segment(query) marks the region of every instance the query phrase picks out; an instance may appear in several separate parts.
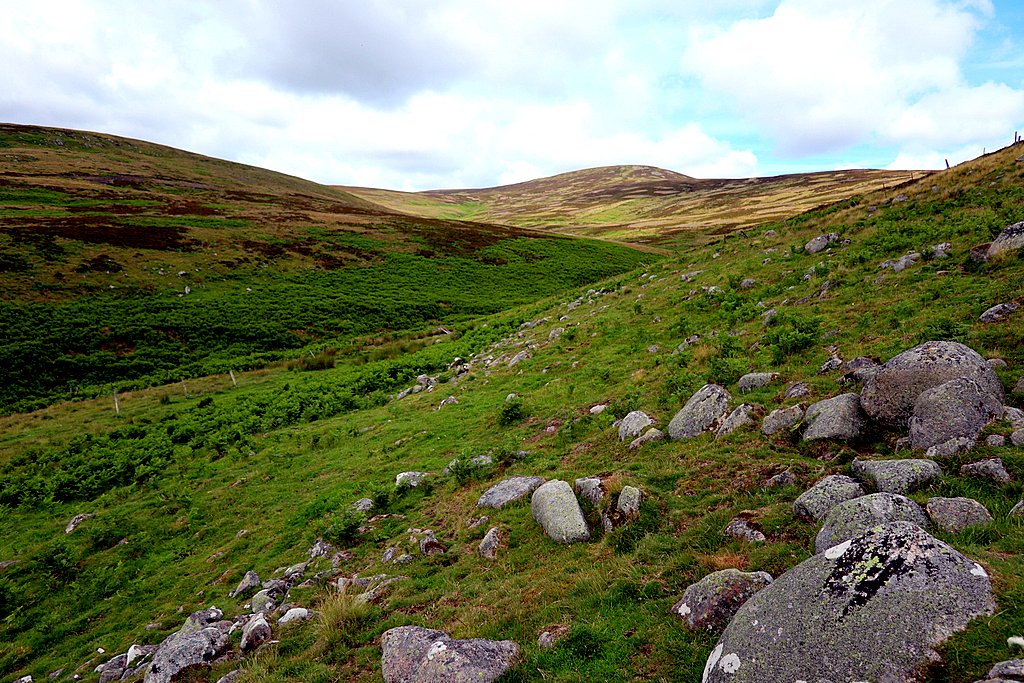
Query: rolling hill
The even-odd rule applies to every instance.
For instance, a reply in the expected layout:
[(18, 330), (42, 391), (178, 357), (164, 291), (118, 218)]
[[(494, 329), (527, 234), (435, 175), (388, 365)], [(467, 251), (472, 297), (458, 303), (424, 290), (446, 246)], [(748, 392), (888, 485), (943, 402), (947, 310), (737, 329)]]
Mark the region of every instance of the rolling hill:
[(410, 193), (352, 187), (342, 189), (395, 210), (437, 218), (463, 218), (629, 242), (668, 245), (699, 236), (716, 236), (787, 217), (879, 189), (895, 189), (901, 184), (928, 176), (928, 172), (910, 171), (848, 170), (744, 179), (699, 179), (651, 166), (611, 166), (570, 172), (517, 184), (485, 189), (439, 190)]

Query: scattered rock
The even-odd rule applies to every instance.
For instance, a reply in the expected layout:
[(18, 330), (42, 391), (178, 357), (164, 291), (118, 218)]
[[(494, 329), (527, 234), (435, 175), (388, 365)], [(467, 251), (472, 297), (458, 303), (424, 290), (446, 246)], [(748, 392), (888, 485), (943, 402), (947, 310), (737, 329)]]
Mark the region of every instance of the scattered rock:
[(543, 649), (549, 649), (554, 648), (555, 644), (569, 634), (569, 627), (564, 625), (558, 625), (549, 627), (541, 632), (538, 637), (537, 646)]
[(395, 485), (398, 487), (402, 487), (415, 488), (419, 486), (429, 477), (429, 473), (425, 472), (402, 472), (396, 476)]
[(291, 623), (295, 623), (309, 620), (315, 615), (307, 609), (300, 607), (294, 607), (290, 609), (282, 616), (278, 620), (278, 625), (285, 625)]
[(809, 254), (817, 253), (822, 251), (839, 240), (839, 235), (836, 233), (828, 233), (816, 237), (809, 241), (804, 247), (805, 252)]
[(915, 402), (912, 416), (909, 423), (912, 447), (919, 449), (926, 449), (958, 437), (975, 440), (985, 426), (1000, 416), (1003, 411), (1002, 396), (996, 396), (984, 390), (972, 379), (958, 378), (922, 392)]
[(427, 556), (442, 554), (447, 551), (447, 547), (438, 540), (432, 531), (427, 531), (419, 542), (419, 550), (422, 555)]
[(751, 289), (756, 286), (758, 280), (751, 278), (745, 278), (738, 284), (738, 289), (743, 290), (747, 290)]
[(841, 369), (844, 363), (840, 357), (833, 355), (819, 367), (818, 374), (826, 374)]
[(706, 663), (702, 683), (774, 683), (800, 681), (920, 681), (919, 670), (939, 657), (934, 649), (976, 617), (993, 613), (995, 605), (989, 577), (979, 565), (909, 522), (896, 522), (883, 525), (799, 564), (750, 598), (735, 615)]
[(263, 613), (272, 611), (275, 606), (275, 602), (269, 590), (265, 589), (255, 594), (250, 601), (250, 607), (254, 613)]
[(992, 516), (982, 504), (975, 500), (963, 497), (949, 498), (936, 497), (929, 499), (926, 506), (929, 517), (940, 529), (949, 533), (958, 533), (972, 526), (985, 525), (993, 521)]
[(627, 519), (632, 519), (639, 515), (642, 498), (642, 493), (638, 488), (628, 485), (623, 487), (619, 495), (616, 506), (616, 512), (623, 517)]
[(756, 373), (749, 373), (742, 376), (738, 382), (738, 387), (742, 393), (747, 393), (755, 389), (767, 386), (773, 382), (779, 373), (769, 372), (758, 372)]
[(988, 260), (1000, 253), (1021, 249), (1024, 245), (1024, 221), (1007, 226), (989, 246), (986, 255)]
[(724, 530), (725, 534), (731, 537), (751, 543), (761, 543), (767, 540), (765, 535), (762, 530), (754, 526), (746, 517), (740, 516), (731, 520)]
[(534, 518), (542, 527), (549, 538), (559, 543), (567, 544), (590, 540), (590, 534), (578, 502), (569, 483), (559, 480), (550, 480), (534, 491), (531, 501), (531, 511)]
[(529, 350), (524, 350), (515, 355), (508, 363), (508, 367), (511, 368), (528, 359), (532, 358), (532, 355)]
[(655, 428), (650, 428), (642, 435), (630, 442), (629, 449), (631, 450), (635, 450), (646, 444), (662, 440), (664, 437), (664, 432)]
[(591, 407), (589, 410), (589, 414), (594, 415), (600, 415), (608, 408), (608, 404), (599, 404)]
[(382, 659), (382, 672), (385, 683), (492, 683), (514, 665), (520, 656), (520, 647), (512, 641), (492, 641), (480, 639), (454, 640), (444, 633), (415, 626), (404, 626), (387, 630), (381, 637)]
[(494, 527), (489, 530), (480, 543), (478, 550), (479, 554), (486, 559), (495, 559), (500, 543), (499, 527)]
[(241, 670), (234, 670), (223, 676), (218, 679), (216, 683), (235, 683), (241, 674)]
[(784, 395), (784, 399), (802, 398), (810, 395), (810, 390), (807, 384), (803, 382), (791, 382), (786, 387)]
[(899, 521), (911, 522), (925, 530), (929, 524), (928, 517), (924, 509), (914, 501), (902, 495), (891, 493), (875, 493), (840, 503), (831, 509), (824, 519), (824, 523), (815, 540), (815, 553), (821, 553), (847, 540), (860, 536), (868, 530), (880, 524)]
[(795, 485), (797, 480), (794, 474), (791, 471), (787, 470), (769, 478), (763, 485), (767, 488), (783, 487), (786, 486)]
[(595, 507), (599, 507), (604, 499), (605, 491), (600, 477), (587, 477), (585, 478), (579, 478), (574, 481), (573, 489), (576, 496), (586, 501)]
[(544, 477), (532, 476), (517, 476), (504, 479), (487, 490), (478, 501), (477, 506), (499, 509), (513, 502), (520, 500), (533, 492), (545, 482)]
[(990, 434), (986, 439), (986, 445), (993, 447), (1001, 447), (1005, 446), (1006, 440), (1004, 436), (997, 434)]
[(966, 437), (956, 437), (939, 444), (928, 448), (925, 455), (930, 459), (938, 459), (947, 458), (971, 450), (975, 447), (976, 443), (974, 439)]
[(1011, 445), (1018, 447), (1024, 446), (1024, 429), (1017, 429), (1011, 433), (1010, 439)]
[[(223, 615), (219, 610), (203, 610), (192, 615), (180, 631), (167, 637), (160, 645), (145, 675), (144, 683), (171, 683), (181, 671), (187, 668), (206, 667), (229, 649), (230, 643), (227, 635), (219, 627), (207, 625), (220, 619)], [(216, 613), (216, 619), (209, 618)]]
[(810, 489), (806, 491), (795, 500), (793, 505), (794, 515), (798, 518), (810, 521), (818, 521), (825, 517), (832, 508), (845, 501), (865, 495), (863, 488), (853, 479), (844, 475), (829, 475), (818, 482)]
[(1000, 303), (984, 311), (979, 318), (979, 321), (985, 323), (994, 323), (1001, 322), (1007, 319), (1011, 313), (1017, 310), (1018, 306), (1013, 303)]
[(803, 418), (804, 414), (804, 410), (802, 405), (798, 404), (787, 408), (782, 408), (774, 410), (766, 416), (762, 423), (761, 428), (762, 434), (769, 436), (781, 431), (792, 427), (800, 422)]
[(860, 396), (854, 393), (848, 393), (817, 402), (808, 407), (804, 420), (807, 425), (803, 435), (803, 440), (829, 439), (848, 440), (857, 437), (866, 422), (866, 418), (860, 406)]
[(246, 653), (251, 652), (270, 639), (271, 635), (271, 627), (263, 614), (258, 614), (248, 621), (243, 630), (240, 645), (240, 649), (242, 653)]
[(725, 628), (736, 613), (752, 596), (772, 583), (772, 576), (765, 572), (747, 573), (731, 568), (710, 574), (687, 588), (682, 597), (671, 609), (673, 613), (679, 615), (687, 625), (692, 628), (716, 631)]
[(905, 494), (911, 491), (926, 487), (938, 481), (942, 474), (940, 466), (932, 460), (920, 459), (911, 459), (868, 461), (855, 459), (852, 464), (853, 473), (868, 482), (879, 492)]
[(991, 668), (987, 675), (986, 680), (975, 683), (1014, 683), (1024, 680), (1024, 659), (1016, 659), (1014, 660), (1009, 660), (998, 663)]
[(95, 514), (89, 513), (85, 513), (83, 514), (79, 514), (73, 517), (67, 524), (65, 530), (65, 534), (70, 534), (83, 522), (95, 516)]
[(1014, 387), (1012, 391), (1018, 394), (1024, 394), (1024, 377), (1021, 377), (1017, 382)]
[(642, 434), (645, 429), (655, 423), (653, 419), (643, 411), (632, 411), (623, 418), (619, 424), (618, 431), (618, 436), (620, 441), (625, 441), (634, 439)]
[(886, 426), (896, 428), (905, 428), (914, 412), (914, 406), (919, 396), (924, 392), (952, 380), (963, 378), (973, 380), (984, 393), (997, 397), (1002, 404), (1003, 389), (994, 371), (978, 353), (963, 344), (947, 341), (929, 341), (899, 354), (888, 361), (867, 381), (861, 394), (861, 405), (868, 416)]
[(1024, 500), (1021, 500), (1011, 508), (1010, 512), (1008, 513), (1008, 517), (1024, 517)]
[(1011, 480), (1011, 476), (1004, 466), (1001, 458), (991, 458), (972, 463), (963, 465), (960, 469), (960, 475), (986, 478), (1001, 484), (1009, 483)]
[(668, 429), (669, 436), (674, 439), (694, 437), (714, 427), (726, 415), (731, 395), (722, 387), (715, 384), (706, 384), (691, 397), (684, 406), (673, 418), (669, 424)]
[(333, 554), (336, 550), (332, 545), (326, 542), (321, 538), (317, 538), (315, 542), (306, 553), (312, 559), (320, 557), (327, 557)]
[(746, 426), (755, 424), (755, 407), (749, 404), (742, 404), (731, 412), (727, 418), (720, 425), (716, 432), (716, 439), (731, 434), (741, 428)]
[(438, 409), (451, 405), (455, 405), (459, 403), (455, 396), (449, 396), (441, 401), (438, 407)]
[(260, 587), (261, 581), (259, 577), (255, 572), (250, 570), (244, 576), (234, 590), (229, 593), (229, 597), (235, 598), (238, 597), (246, 597)]

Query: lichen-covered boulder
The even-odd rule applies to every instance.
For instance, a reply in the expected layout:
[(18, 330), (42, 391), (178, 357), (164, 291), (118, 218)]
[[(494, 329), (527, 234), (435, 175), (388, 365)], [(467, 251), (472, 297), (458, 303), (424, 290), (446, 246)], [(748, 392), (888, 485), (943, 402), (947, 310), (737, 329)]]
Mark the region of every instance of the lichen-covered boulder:
[(602, 480), (598, 477), (585, 477), (577, 478), (574, 482), (573, 489), (578, 499), (583, 500), (596, 507), (600, 506), (605, 496), (605, 492)]
[(845, 475), (828, 475), (798, 497), (793, 504), (794, 515), (798, 518), (810, 521), (817, 521), (821, 519), (834, 507), (842, 502), (865, 495), (865, 491), (857, 481)]
[(504, 479), (488, 489), (478, 500), (477, 506), (499, 509), (530, 494), (545, 482), (544, 477), (534, 476), (517, 476)]
[(243, 629), (240, 644), (240, 648), (241, 652), (246, 653), (251, 652), (270, 639), (272, 634), (270, 626), (266, 619), (265, 615), (261, 613), (256, 615), (248, 621)]
[(924, 459), (910, 459), (867, 461), (855, 459), (851, 466), (854, 474), (871, 484), (879, 492), (903, 494), (915, 490), (926, 487), (939, 480), (942, 474), (940, 466), (935, 461)]
[(520, 647), (513, 641), (493, 641), (481, 639), (453, 640), (446, 633), (416, 626), (403, 626), (388, 630), (381, 637), (382, 659), (382, 674), (386, 683), (490, 683), (500, 677), (513, 666), (520, 655)]
[(888, 427), (905, 428), (913, 414), (915, 402), (923, 392), (955, 379), (964, 378), (974, 380), (983, 391), (997, 397), (1002, 401), (1003, 389), (994, 371), (978, 353), (963, 344), (949, 341), (929, 341), (901, 353), (886, 362), (865, 384), (860, 396), (862, 407), (870, 418)]
[(986, 389), (982, 389), (976, 381), (965, 378), (958, 378), (922, 392), (915, 401), (912, 416), (909, 423), (912, 448), (925, 450), (955, 438), (976, 439), (986, 425), (1001, 416), (1003, 412), (1002, 395), (997, 396)]
[(531, 512), (535, 520), (539, 523), (550, 538), (559, 543), (568, 544), (590, 540), (590, 533), (578, 502), (570, 485), (566, 482), (559, 480), (550, 480), (535, 490), (531, 499)]
[(987, 509), (978, 501), (964, 497), (947, 498), (941, 497), (935, 497), (928, 500), (926, 507), (929, 516), (936, 526), (949, 533), (958, 533), (972, 526), (982, 526), (992, 522), (993, 518)]
[(839, 240), (839, 235), (836, 233), (827, 233), (816, 237), (807, 242), (804, 247), (805, 252), (809, 254), (817, 253), (825, 249)]
[(1012, 313), (1018, 309), (1018, 305), (1013, 303), (999, 303), (985, 310), (979, 317), (979, 321), (985, 323), (994, 323), (1001, 322), (1007, 319)]
[(798, 404), (787, 408), (782, 408), (774, 410), (766, 416), (762, 422), (761, 429), (762, 434), (769, 436), (798, 424), (803, 419), (804, 413), (804, 409), (802, 405)]
[(1007, 226), (990, 244), (987, 251), (987, 258), (991, 258), (1000, 253), (1017, 250), (1024, 247), (1024, 221)]
[(668, 433), (671, 439), (691, 438), (699, 435), (704, 432), (715, 428), (727, 413), (731, 396), (727, 390), (717, 384), (706, 384), (691, 397), (680, 411), (673, 417), (668, 427)]
[(716, 431), (716, 438), (728, 435), (745, 426), (755, 424), (755, 407), (749, 404), (742, 404), (731, 412), (727, 418), (723, 421)]
[(230, 641), (225, 631), (213, 624), (223, 618), (223, 613), (214, 607), (191, 614), (179, 631), (169, 636), (160, 644), (144, 677), (144, 683), (170, 683), (183, 669), (207, 666), (230, 648)]
[(497, 551), (500, 544), (500, 532), (498, 527), (492, 527), (486, 534), (479, 545), (478, 550), (479, 554), (486, 559), (495, 559), (497, 555)]
[(771, 372), (756, 372), (754, 373), (748, 373), (742, 376), (738, 381), (738, 387), (742, 393), (746, 393), (758, 388), (766, 387), (773, 382), (779, 373)]
[(890, 493), (876, 493), (843, 502), (833, 507), (824, 519), (824, 523), (815, 540), (815, 553), (821, 553), (842, 542), (861, 535), (868, 530), (883, 523), (899, 521), (911, 522), (926, 530), (929, 524), (928, 515), (922, 507), (914, 501), (902, 495)]
[(997, 483), (1003, 484), (1011, 482), (1011, 477), (1009, 473), (1006, 469), (1001, 458), (990, 458), (973, 463), (963, 465), (960, 469), (961, 475), (970, 476), (989, 479)]
[(743, 572), (737, 569), (731, 568), (712, 573), (687, 588), (682, 597), (670, 610), (692, 628), (716, 631), (723, 629), (747, 600), (772, 582), (772, 576), (765, 572)]
[(894, 522), (879, 527), (806, 560), (751, 597), (735, 615), (706, 662), (702, 683), (779, 683), (835, 681), (861, 681), (901, 683), (924, 682), (922, 666), (939, 658), (935, 648), (978, 616), (991, 614), (995, 608), (989, 576), (981, 566), (909, 522)]
[(858, 436), (866, 422), (866, 417), (861, 408), (859, 395), (855, 393), (847, 393), (811, 404), (808, 408), (804, 417), (806, 426), (803, 436), (804, 441), (823, 439), (849, 440)]
[(625, 416), (619, 424), (618, 431), (618, 436), (620, 441), (625, 441), (634, 439), (641, 435), (646, 428), (656, 423), (649, 415), (642, 411), (632, 411)]
[(403, 487), (414, 488), (419, 486), (431, 475), (426, 472), (408, 471), (410, 472), (403, 472), (396, 475), (395, 484), (398, 487)]
[(639, 515), (642, 498), (642, 492), (638, 488), (626, 485), (620, 492), (616, 505), (616, 512), (626, 519), (631, 519)]
[(249, 570), (244, 576), (234, 590), (229, 593), (229, 597), (246, 597), (260, 587), (261, 581), (256, 572)]

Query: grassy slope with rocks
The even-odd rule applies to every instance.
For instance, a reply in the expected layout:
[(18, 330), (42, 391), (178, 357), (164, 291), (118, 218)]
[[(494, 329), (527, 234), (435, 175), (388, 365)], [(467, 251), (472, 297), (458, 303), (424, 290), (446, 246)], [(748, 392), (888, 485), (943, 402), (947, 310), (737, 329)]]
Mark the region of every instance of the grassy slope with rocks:
[(262, 365), (361, 337), (457, 324), (625, 270), (656, 257), (595, 240), (577, 240), (509, 227), (410, 216), (376, 205), (343, 191), (285, 175), (116, 136), (2, 123), (0, 127), (0, 285), (5, 293), (0, 312), (5, 338), (0, 344), (0, 363), (10, 373), (0, 387), (0, 412), (32, 409), (62, 398), (89, 396)]
[(855, 196), (922, 178), (926, 172), (870, 170), (846, 170), (743, 179), (699, 179), (663, 169), (646, 166), (612, 166), (580, 170), (516, 184), (485, 189), (428, 191), (416, 193), (349, 187), (343, 189), (371, 201), (407, 213), (429, 217), (478, 220), (644, 244), (673, 245), (699, 235), (714, 237), (776, 220)]
[[(457, 636), (516, 640), (525, 658), (505, 681), (696, 681), (718, 635), (687, 631), (669, 609), (687, 586), (719, 568), (736, 567), (779, 575), (812, 554), (817, 526), (793, 519), (793, 498), (827, 473), (847, 473), (853, 457), (892, 456), (898, 434), (875, 432), (851, 444), (802, 443), (794, 432), (767, 438), (756, 432), (653, 443), (633, 452), (618, 440), (612, 422), (633, 409), (646, 410), (663, 428), (692, 393), (709, 380), (724, 384), (740, 400), (772, 408), (797, 402), (782, 399), (784, 381), (806, 381), (815, 400), (848, 391), (835, 373), (817, 373), (834, 346), (844, 359), (866, 354), (882, 360), (927, 339), (955, 339), (1008, 364), (997, 373), (1008, 388), (1024, 374), (1021, 312), (998, 324), (981, 324), (977, 316), (996, 303), (1019, 300), (1024, 264), (1017, 253), (977, 266), (967, 252), (1022, 217), (1024, 170), (1018, 145), (903, 188), (900, 202), (876, 194), (708, 243), (699, 235), (679, 256), (593, 287), (606, 293), (573, 292), (477, 322), (466, 334), (395, 360), (307, 372), (272, 369), (240, 375), (237, 389), (224, 375), (198, 381), (187, 399), (176, 385), (131, 392), (116, 416), (108, 400), (85, 401), (3, 418), (2, 487), (13, 492), (0, 517), (0, 561), (17, 561), (0, 572), (0, 641), (12, 644), (0, 656), (0, 677), (43, 676), (60, 667), (94, 681), (93, 667), (134, 643), (159, 643), (192, 611), (214, 604), (234, 616), (246, 603), (226, 595), (248, 569), (264, 577), (302, 560), (317, 536), (325, 534), (347, 553), (336, 571), (342, 575), (404, 574), (381, 605), (360, 607), (325, 586), (292, 590), (291, 601), (323, 609), (331, 618), (274, 630), (280, 642), (241, 662), (244, 681), (381, 681), (379, 635), (393, 626), (416, 623)], [(938, 536), (986, 566), (1001, 606), (994, 616), (977, 620), (945, 646), (945, 661), (929, 680), (965, 683), (982, 678), (992, 663), (1012, 657), (1005, 637), (1024, 633), (1024, 526), (1005, 515), (1024, 493), (1022, 448), (983, 446), (945, 462), (941, 483), (910, 497), (971, 496), (985, 504), (997, 520), (987, 527)], [(647, 494), (639, 520), (585, 544), (561, 547), (544, 537), (525, 503), (487, 512), (490, 522), (469, 530), (480, 494), (506, 473), (567, 479), (602, 474), (613, 493), (632, 483)], [(361, 391), (379, 377), (409, 377), (393, 367), (434, 367), (477, 351), (468, 375), (441, 372), (437, 388), (398, 400)], [(439, 473), (451, 459), (487, 454), (497, 459), (494, 467), (437, 479), (422, 489), (394, 491), (394, 475), (411, 469)], [(958, 476), (959, 465), (988, 456), (1000, 456), (1015, 480), (1003, 486)], [(879, 270), (880, 262), (945, 240), (952, 243), (952, 259), (920, 262), (899, 273)], [(763, 528), (769, 542), (750, 545), (725, 536), (723, 527), (743, 510)], [(448, 551), (422, 558), (406, 530), (432, 528)], [(352, 522), (346, 510), (361, 496), (375, 497), (388, 517)], [(779, 371), (776, 383), (741, 396), (735, 381), (747, 371)], [(810, 238), (832, 230), (851, 243), (812, 256), (801, 249)], [(497, 561), (480, 559), (475, 548), (490, 526), (503, 529)], [(535, 646), (539, 632), (555, 625), (568, 626), (568, 636), (550, 651)], [(409, 565), (383, 565), (380, 556), (393, 545), (414, 555)], [(797, 476), (795, 486), (766, 490), (762, 482), (787, 468)], [(532, 356), (510, 368), (487, 357), (511, 357), (529, 343)], [(96, 515), (65, 536), (68, 519), (85, 511)], [(79, 486), (68, 500), (64, 487), (93, 476), (103, 486)], [(207, 676), (211, 681), (240, 664), (225, 661)], [(769, 306), (780, 311), (773, 327), (761, 322)], [(682, 340), (696, 333), (701, 340), (673, 355)], [(998, 421), (985, 432), (1009, 434), (1008, 424)], [(1007, 393), (1007, 404), (1023, 407), (1024, 395)], [(459, 402), (437, 409), (447, 395)]]

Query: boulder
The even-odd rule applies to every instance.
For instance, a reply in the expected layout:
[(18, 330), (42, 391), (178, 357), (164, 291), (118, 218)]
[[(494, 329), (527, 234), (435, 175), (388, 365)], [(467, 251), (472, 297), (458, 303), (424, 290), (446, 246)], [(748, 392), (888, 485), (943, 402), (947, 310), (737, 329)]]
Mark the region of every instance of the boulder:
[(519, 500), (530, 494), (545, 482), (544, 477), (532, 476), (517, 476), (504, 479), (491, 487), (478, 499), (477, 506), (499, 509), (511, 503)]
[(730, 521), (724, 530), (725, 534), (731, 537), (751, 543), (760, 543), (766, 541), (766, 537), (762, 530), (753, 525), (747, 517), (739, 516)]
[(369, 512), (373, 510), (374, 504), (373, 499), (365, 497), (356, 501), (353, 505), (353, 509), (359, 512)]
[(694, 437), (710, 429), (714, 428), (727, 412), (731, 396), (723, 387), (715, 384), (707, 384), (695, 393), (669, 423), (668, 430), (669, 435), (672, 439), (689, 438)]
[(797, 481), (796, 476), (791, 471), (786, 470), (771, 477), (764, 482), (763, 486), (767, 488), (774, 488), (795, 485)]
[(314, 614), (305, 608), (299, 607), (295, 607), (288, 609), (286, 613), (278, 619), (278, 625), (286, 625), (290, 623), (296, 623), (306, 621), (313, 618)]
[(993, 614), (995, 605), (990, 580), (981, 566), (909, 522), (893, 522), (879, 527), (806, 560), (751, 597), (737, 612), (706, 662), (702, 683), (761, 683), (843, 681), (922, 683), (922, 667), (939, 658), (936, 648), (978, 616)]
[(480, 639), (453, 640), (445, 633), (416, 626), (403, 626), (388, 630), (381, 637), (382, 659), (382, 672), (385, 683), (492, 683), (513, 666), (520, 656), (520, 647), (512, 641), (492, 641)]
[(1024, 377), (1021, 377), (1014, 386), (1013, 393), (1024, 394)]
[(1001, 447), (1005, 446), (1006, 440), (1004, 436), (997, 434), (992, 434), (986, 437), (986, 445), (993, 447)]
[(988, 424), (1002, 415), (1003, 411), (1002, 399), (982, 389), (974, 380), (958, 378), (927, 390), (920, 394), (915, 403), (910, 423), (911, 447), (925, 450), (954, 438), (965, 438), (976, 440), (982, 429)]
[(749, 404), (742, 404), (731, 412), (727, 418), (722, 422), (716, 431), (716, 439), (731, 434), (741, 428), (746, 426), (755, 424), (755, 407)]
[(829, 233), (827, 234), (819, 235), (805, 244), (804, 249), (806, 253), (811, 254), (817, 253), (822, 251), (839, 240), (839, 235), (836, 233)]
[(1024, 429), (1015, 429), (1011, 434), (1010, 439), (1010, 443), (1015, 446), (1018, 447), (1024, 446)]
[(275, 606), (275, 601), (269, 589), (264, 589), (255, 594), (250, 601), (250, 606), (253, 613), (263, 613), (272, 611)]
[(1006, 227), (989, 246), (986, 255), (989, 259), (1001, 253), (1018, 250), (1024, 247), (1024, 220)]
[(972, 450), (976, 444), (976, 440), (969, 437), (955, 437), (946, 441), (928, 448), (925, 454), (927, 459), (937, 459), (948, 458), (961, 453)]
[(938, 481), (942, 474), (940, 466), (932, 460), (920, 459), (911, 459), (868, 461), (855, 459), (851, 465), (853, 473), (870, 484), (879, 492), (902, 494), (929, 486)]
[(926, 506), (928, 514), (934, 524), (944, 531), (951, 533), (958, 533), (972, 526), (982, 526), (990, 523), (994, 520), (988, 510), (979, 502), (973, 499), (962, 497), (951, 498), (935, 497), (929, 499)]
[(825, 517), (831, 509), (840, 503), (865, 495), (864, 491), (860, 484), (853, 479), (844, 475), (829, 475), (818, 482), (810, 489), (806, 491), (795, 500), (793, 505), (794, 515), (798, 518), (808, 521), (817, 521)]
[(787, 384), (784, 394), (784, 399), (802, 398), (810, 395), (810, 387), (804, 382), (795, 381)]
[(70, 534), (83, 522), (96, 516), (92, 513), (82, 513), (74, 516), (67, 524), (65, 530), (65, 534)]
[(642, 434), (645, 429), (655, 423), (654, 419), (642, 411), (633, 411), (629, 413), (620, 421), (618, 429), (618, 436), (620, 441), (625, 441), (634, 439)]
[(127, 652), (114, 657), (104, 664), (100, 673), (99, 683), (109, 683), (120, 680), (127, 667)]
[(559, 480), (550, 480), (534, 491), (531, 501), (531, 512), (534, 518), (542, 527), (549, 538), (559, 543), (567, 544), (590, 540), (590, 534), (578, 502), (569, 483)]
[(486, 534), (479, 545), (478, 551), (480, 555), (486, 559), (495, 559), (500, 543), (499, 527), (492, 527)]
[(1004, 465), (1001, 458), (990, 458), (973, 463), (963, 465), (960, 469), (960, 474), (966, 476), (971, 476), (989, 479), (997, 483), (1003, 484), (1011, 482), (1011, 477)]
[(635, 450), (646, 444), (662, 440), (664, 438), (664, 434), (662, 431), (655, 428), (650, 428), (640, 436), (633, 440), (629, 445), (629, 450)]
[(762, 422), (761, 429), (762, 434), (769, 436), (798, 424), (803, 419), (804, 413), (803, 405), (798, 404), (787, 408), (782, 408), (774, 410), (766, 416)]
[(632, 519), (639, 515), (640, 508), (642, 500), (642, 493), (638, 488), (626, 485), (620, 492), (616, 505), (616, 512), (623, 517), (627, 519)]
[(573, 487), (574, 493), (579, 499), (584, 500), (595, 507), (599, 507), (604, 499), (605, 491), (600, 477), (586, 477), (575, 479)]
[(866, 422), (866, 418), (860, 406), (860, 396), (855, 393), (847, 393), (811, 404), (808, 408), (804, 418), (806, 425), (802, 440), (832, 439), (847, 440), (857, 437)]
[(256, 572), (249, 570), (244, 576), (234, 590), (229, 593), (229, 597), (246, 597), (252, 593), (261, 586), (261, 581)]
[(1007, 683), (1024, 680), (1024, 659), (1014, 659), (1000, 662), (993, 666), (987, 674), (987, 679), (994, 682), (1005, 681)]
[(815, 553), (821, 553), (845, 541), (861, 535), (870, 529), (884, 523), (899, 521), (911, 522), (925, 530), (929, 524), (928, 517), (924, 509), (914, 501), (902, 495), (884, 492), (867, 495), (841, 503), (832, 508), (824, 519), (824, 523), (815, 540)]
[(257, 614), (247, 622), (243, 629), (240, 644), (240, 649), (242, 653), (247, 653), (251, 652), (270, 639), (271, 635), (271, 627), (263, 614)]
[(989, 308), (982, 313), (979, 317), (979, 321), (985, 323), (995, 323), (1004, 321), (1019, 307), (1013, 303), (1000, 303)]
[(199, 630), (187, 633), (180, 632), (171, 635), (161, 643), (144, 677), (144, 683), (169, 683), (173, 680), (177, 680), (177, 675), (186, 668), (207, 667), (216, 659), (225, 653), (230, 647), (229, 638), (223, 631), (215, 626), (206, 626)]
[(738, 382), (738, 387), (742, 393), (747, 393), (755, 389), (767, 386), (773, 382), (779, 373), (769, 372), (757, 372), (743, 375)]
[(1018, 517), (1024, 517), (1024, 500), (1021, 500), (1013, 506), (1007, 516), (1011, 518)]
[(428, 530), (419, 541), (419, 550), (421, 555), (430, 556), (438, 554), (442, 554), (447, 551), (447, 547), (437, 539), (433, 531)]
[(923, 392), (952, 380), (963, 378), (973, 380), (984, 393), (997, 397), (1002, 403), (1003, 389), (994, 371), (978, 353), (963, 344), (949, 341), (929, 341), (899, 354), (888, 361), (866, 382), (861, 393), (861, 405), (868, 416), (886, 426), (894, 428), (905, 428), (913, 414), (916, 401)]
[(736, 613), (752, 596), (772, 583), (772, 576), (765, 572), (756, 572), (748, 573), (732, 568), (710, 574), (687, 588), (682, 597), (670, 610), (676, 614), (691, 628), (718, 631), (724, 629)]

